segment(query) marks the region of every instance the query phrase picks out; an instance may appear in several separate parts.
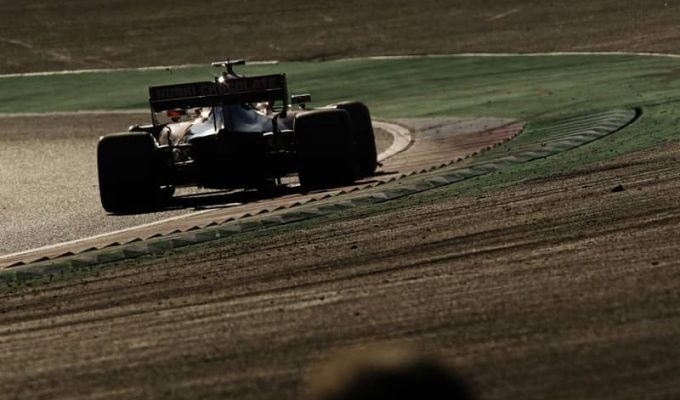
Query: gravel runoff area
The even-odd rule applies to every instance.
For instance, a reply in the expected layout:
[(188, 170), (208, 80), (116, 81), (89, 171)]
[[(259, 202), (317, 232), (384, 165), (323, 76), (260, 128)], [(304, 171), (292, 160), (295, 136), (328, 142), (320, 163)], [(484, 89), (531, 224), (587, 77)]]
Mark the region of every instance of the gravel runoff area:
[(204, 0), (199, 4), (192, 2), (167, 4), (164, 0), (120, 0), (113, 2), (79, 0), (57, 3), (51, 0), (31, 0), (30, 3), (4, 0), (0, 9), (0, 73), (92, 68), (127, 67), (192, 63), (202, 64), (230, 57), (241, 57), (251, 60), (322, 60), (361, 56), (475, 52), (609, 51), (618, 50), (679, 53), (677, 26), (680, 3), (669, 0), (597, 0), (556, 0), (544, 3), (526, 0), (485, 1), (397, 0), (345, 1), (319, 0), (297, 4), (259, 0), (242, 1)]
[(236, 243), (212, 244), (201, 252), (181, 251), (172, 258), (145, 259), (132, 265), (45, 286), (0, 293), (0, 386), (6, 398), (234, 398), (243, 399), (299, 398), (305, 370), (325, 352), (354, 343), (404, 340), (451, 363), (476, 386), (482, 399), (529, 399), (562, 398), (597, 399), (680, 398), (680, 313), (677, 308), (680, 285), (677, 260), (680, 180), (678, 143), (592, 165), (564, 175), (529, 182), (492, 193), (459, 197), (415, 196), (404, 208)]

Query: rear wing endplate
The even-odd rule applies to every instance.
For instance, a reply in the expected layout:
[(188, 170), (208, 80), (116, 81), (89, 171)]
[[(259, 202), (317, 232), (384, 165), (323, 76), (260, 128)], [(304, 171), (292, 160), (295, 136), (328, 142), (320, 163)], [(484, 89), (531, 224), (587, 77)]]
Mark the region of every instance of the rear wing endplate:
[(151, 107), (154, 112), (159, 112), (175, 108), (206, 107), (221, 105), (250, 103), (257, 102), (283, 100), (285, 110), (288, 105), (288, 94), (285, 74), (270, 75), (221, 80), (171, 85), (149, 87), (149, 98)]

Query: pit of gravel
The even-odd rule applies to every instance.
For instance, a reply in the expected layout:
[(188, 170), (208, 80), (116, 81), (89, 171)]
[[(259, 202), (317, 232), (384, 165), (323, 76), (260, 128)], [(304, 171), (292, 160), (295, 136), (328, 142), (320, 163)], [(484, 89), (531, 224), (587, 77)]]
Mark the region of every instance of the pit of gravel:
[(521, 185), (463, 196), (442, 195), (446, 188), (420, 194), (382, 209), (368, 207), (356, 218), (331, 217), (298, 230), (222, 242), (194, 249), (87, 273), (40, 287), (0, 293), (0, 381), (7, 398), (271, 398), (299, 398), (308, 366), (331, 349), (358, 342), (406, 341), (455, 365), (486, 399), (529, 398), (673, 398), (679, 394), (680, 284), (677, 261), (680, 181), (680, 144), (674, 143), (587, 166), (566, 174), (526, 181)]

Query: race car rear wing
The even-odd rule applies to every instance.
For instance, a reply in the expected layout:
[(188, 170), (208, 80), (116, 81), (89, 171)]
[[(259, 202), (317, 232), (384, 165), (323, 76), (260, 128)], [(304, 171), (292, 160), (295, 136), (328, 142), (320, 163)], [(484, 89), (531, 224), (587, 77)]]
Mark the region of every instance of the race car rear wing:
[(206, 81), (182, 84), (150, 87), (149, 92), (150, 105), (153, 112), (159, 112), (176, 108), (203, 107), (208, 107), (220, 105), (238, 104), (268, 101), (283, 101), (285, 111), (288, 107), (288, 96), (286, 78), (285, 74), (270, 75), (229, 79), (218, 79), (213, 82)]

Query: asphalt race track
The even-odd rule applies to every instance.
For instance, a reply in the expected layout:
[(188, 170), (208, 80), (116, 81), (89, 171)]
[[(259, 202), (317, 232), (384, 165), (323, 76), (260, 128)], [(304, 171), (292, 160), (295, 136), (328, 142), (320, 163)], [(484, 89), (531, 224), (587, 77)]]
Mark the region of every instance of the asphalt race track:
[[(137, 215), (109, 215), (101, 208), (98, 196), (95, 149), (98, 137), (144, 118), (145, 115), (111, 113), (103, 115), (58, 114), (2, 117), (3, 132), (0, 136), (0, 180), (10, 183), (2, 186), (0, 194), (1, 219), (0, 226), (0, 268), (87, 250), (215, 224), (268, 210), (293, 207), (311, 200), (334, 195), (341, 190), (358, 190), (354, 188), (342, 188), (324, 192), (302, 193), (294, 184), (267, 195), (243, 191), (223, 192), (182, 189), (168, 211)], [(379, 157), (383, 165), (376, 176), (357, 183), (359, 189), (376, 181), (421, 171), (464, 157), (509, 139), (521, 130), (522, 124), (515, 121), (491, 118), (469, 119), (403, 120), (392, 122), (376, 122)]]

